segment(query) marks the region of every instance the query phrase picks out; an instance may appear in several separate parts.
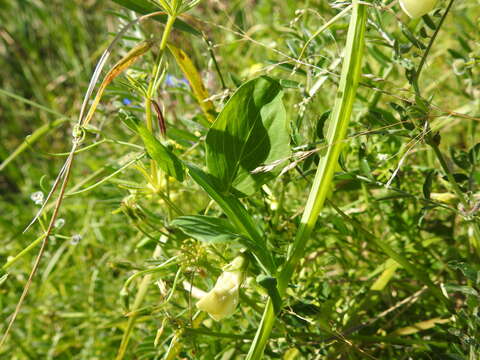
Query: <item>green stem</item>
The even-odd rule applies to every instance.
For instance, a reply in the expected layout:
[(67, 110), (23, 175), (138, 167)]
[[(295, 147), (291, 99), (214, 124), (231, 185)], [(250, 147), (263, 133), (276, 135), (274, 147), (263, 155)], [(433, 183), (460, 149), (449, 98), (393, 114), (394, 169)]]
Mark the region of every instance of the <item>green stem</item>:
[[(278, 279), (278, 289), (281, 296), (285, 295), (287, 286), (291, 279), (295, 268), (305, 253), (306, 245), (315, 225), (326, 198), (330, 191), (330, 187), (343, 145), (351, 114), (361, 71), (367, 15), (367, 6), (358, 0), (353, 0), (352, 7), (352, 15), (350, 21), (345, 52), (345, 56), (336, 100), (333, 110), (327, 136), (328, 148), (326, 153), (320, 160), (302, 219), (294, 241), (288, 253), (286, 262), (280, 272)], [(261, 359), (275, 321), (275, 314), (272, 303), (268, 300), (261, 323), (247, 356), (246, 360), (256, 360)]]
[[(176, 17), (169, 15), (167, 21), (162, 37), (159, 50), (158, 60), (156, 63), (152, 73), (152, 78), (150, 81), (147, 91), (147, 95), (145, 99), (145, 115), (147, 128), (151, 133), (153, 130), (153, 123), (151, 105), (152, 107), (152, 98), (156, 90), (156, 86), (158, 79), (161, 59), (164, 51), (167, 45), (167, 41), (172, 30)], [(153, 159), (150, 163), (152, 180), (155, 187), (159, 186), (158, 185), (158, 168), (156, 163)]]
[(363, 55), (365, 28), (367, 14), (366, 5), (360, 4), (358, 0), (353, 1), (353, 10), (347, 38), (346, 51), (337, 97), (332, 114), (331, 121), (327, 135), (328, 148), (326, 153), (320, 160), (316, 174), (294, 243), (289, 250), (286, 263), (281, 272), (279, 282), (279, 292), (283, 294), (296, 266), (305, 253), (305, 247), (322, 209), (326, 198), (330, 193), (330, 187), (343, 145), (351, 114), (360, 75)]
[(172, 30), (174, 23), (176, 19), (176, 16), (173, 16), (169, 15), (167, 21), (162, 37), (160, 45), (160, 50), (162, 53), (165, 49), (167, 45), (167, 41), (170, 34)]
[[(151, 132), (153, 129), (153, 124), (151, 108), (151, 99), (155, 90), (155, 84), (158, 78), (161, 57), (166, 47), (168, 38), (171, 32), (176, 16), (169, 15), (162, 37), (160, 48), (159, 60), (154, 67), (153, 74), (154, 75), (149, 84), (145, 101), (145, 114), (147, 127)], [(137, 316), (134, 315), (129, 318), (127, 328), (123, 336), (121, 344), (115, 360), (120, 360), (124, 358), (133, 329), (136, 322)], [(140, 284), (131, 312), (135, 312), (139, 308), (145, 297), (147, 290), (152, 278), (152, 274), (145, 275)], [(151, 166), (152, 179), (156, 187), (158, 183), (157, 176), (158, 169), (156, 164), (152, 159)], [(161, 252), (161, 248), (157, 246), (152, 257), (157, 258)]]
[(6, 270), (5, 271), (15, 263), (22, 257), (28, 253), (33, 249), (39, 244), (42, 242), (45, 237), (45, 235), (43, 234), (40, 236), (21, 251), (16, 256), (9, 260), (2, 266), (2, 270)]

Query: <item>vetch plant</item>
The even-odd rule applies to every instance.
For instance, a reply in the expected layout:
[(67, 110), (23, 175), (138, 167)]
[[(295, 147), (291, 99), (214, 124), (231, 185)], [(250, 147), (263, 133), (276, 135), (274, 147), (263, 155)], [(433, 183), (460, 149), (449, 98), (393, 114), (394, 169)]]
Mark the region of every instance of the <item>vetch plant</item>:
[[(17, 179), (37, 179), (38, 170), (26, 162), (20, 167), (32, 171), (19, 177), (13, 170), (17, 156), (44, 156), (67, 159), (52, 186), (50, 165), (38, 182), (25, 181), (26, 195), (53, 186), (45, 199), (37, 194), (25, 203), (25, 196), (12, 196), (3, 201), (0, 181), (0, 205), (8, 210), (0, 225), (26, 222), (24, 207), (42, 206), (34, 221), (42, 233), (24, 243), (7, 232), (1, 249), (0, 300), (5, 316), (11, 314), (0, 343), (0, 357), (36, 358), (51, 357), (90, 359), (105, 356), (150, 360), (197, 359), (377, 359), (437, 357), (475, 359), (477, 350), (478, 287), (480, 146), (477, 137), (479, 83), (473, 74), (478, 55), (473, 0), (454, 3), (432, 13), (437, 2), (400, 0), (400, 6), (414, 21), (402, 25), (406, 18), (391, 11), (391, 1), (310, 2), (243, 1), (113, 0), (125, 8), (113, 18), (123, 24), (99, 60), (90, 81), (73, 134), (73, 147), (65, 154), (62, 135), (46, 146), (41, 139), (52, 130), (45, 124), (0, 163), (2, 181), (6, 169), (7, 188)], [(58, 98), (59, 110), (74, 109), (81, 99), (67, 102), (58, 91), (38, 103), (0, 89), (0, 95), (43, 112), (47, 99)], [(21, 36), (8, 25), (0, 35), (10, 45)], [(34, 260), (27, 284), (16, 267), (26, 267)], [(3, 102), (8, 116), (21, 117), (30, 107), (18, 112)], [(107, 59), (118, 52), (124, 55), (107, 70)], [(455, 10), (455, 32), (444, 25)], [(50, 122), (53, 128), (71, 120), (63, 118)], [(35, 296), (22, 306), (30, 287)], [(39, 145), (41, 152), (22, 152)], [(33, 83), (37, 95), (44, 86)], [(40, 245), (40, 252), (32, 259), (32, 251)], [(14, 296), (24, 289), (19, 302)], [(56, 110), (46, 114), (64, 116)]]

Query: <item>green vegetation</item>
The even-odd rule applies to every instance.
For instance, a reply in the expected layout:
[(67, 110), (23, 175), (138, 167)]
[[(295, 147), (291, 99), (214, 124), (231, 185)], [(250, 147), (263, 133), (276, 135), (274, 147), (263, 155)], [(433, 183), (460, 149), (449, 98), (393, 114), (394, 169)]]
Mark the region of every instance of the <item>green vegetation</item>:
[(248, 359), (480, 359), (480, 144), (476, 130), (480, 119), (480, 6), (477, 0), (400, 1), (380, 0), (358, 1), (148, 0), (34, 1), (0, 0), (0, 237), (0, 359)]

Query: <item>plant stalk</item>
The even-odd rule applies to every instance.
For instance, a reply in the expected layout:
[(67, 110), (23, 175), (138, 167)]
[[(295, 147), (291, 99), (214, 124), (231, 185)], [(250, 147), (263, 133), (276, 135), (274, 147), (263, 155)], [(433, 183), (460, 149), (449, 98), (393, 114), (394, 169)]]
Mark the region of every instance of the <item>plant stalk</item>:
[[(341, 151), (350, 119), (355, 98), (361, 71), (367, 15), (367, 5), (357, 0), (353, 0), (352, 7), (352, 13), (350, 21), (340, 81), (327, 135), (328, 148), (325, 155), (320, 159), (316, 174), (299, 227), (294, 241), (288, 252), (286, 261), (278, 276), (278, 289), (281, 296), (285, 295), (287, 286), (291, 279), (295, 268), (305, 254), (306, 244), (316, 224), (319, 215), (323, 207), (326, 198), (331, 192), (331, 184)], [(276, 315), (274, 311), (272, 302), (269, 300), (266, 306), (262, 320), (248, 354), (246, 360), (256, 360), (261, 359), (275, 321)]]

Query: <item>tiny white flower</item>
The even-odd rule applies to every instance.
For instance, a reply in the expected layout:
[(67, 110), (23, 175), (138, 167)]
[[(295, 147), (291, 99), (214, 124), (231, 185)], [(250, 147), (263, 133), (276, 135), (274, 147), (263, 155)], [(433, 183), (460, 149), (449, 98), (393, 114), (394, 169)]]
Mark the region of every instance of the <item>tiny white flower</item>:
[(433, 10), (438, 0), (400, 0), (400, 5), (403, 11), (411, 18), (418, 18), (428, 13)]
[(206, 293), (196, 305), (199, 309), (207, 312), (214, 320), (219, 321), (226, 317), (232, 316), (239, 302), (239, 290), (245, 278), (245, 270), (247, 265), (247, 261), (243, 256), (239, 256), (232, 261), (225, 269), (218, 279), (213, 289)]
[(37, 205), (42, 205), (44, 200), (44, 196), (43, 192), (39, 191), (32, 193), (30, 197), (33, 202)]
[(80, 234), (76, 234), (72, 236), (70, 243), (72, 245), (76, 245), (82, 240), (82, 236)]
[(384, 153), (379, 153), (377, 156), (379, 161), (386, 161), (389, 157), (389, 155)]

